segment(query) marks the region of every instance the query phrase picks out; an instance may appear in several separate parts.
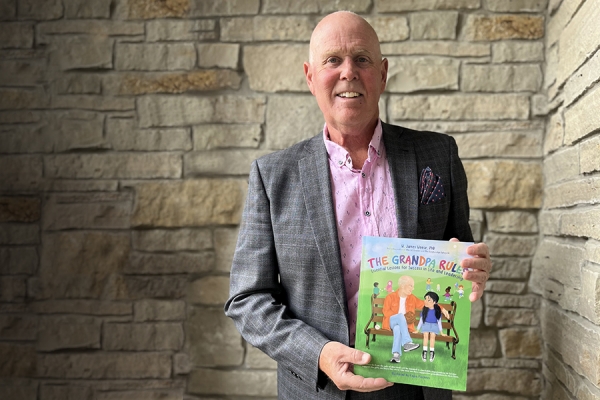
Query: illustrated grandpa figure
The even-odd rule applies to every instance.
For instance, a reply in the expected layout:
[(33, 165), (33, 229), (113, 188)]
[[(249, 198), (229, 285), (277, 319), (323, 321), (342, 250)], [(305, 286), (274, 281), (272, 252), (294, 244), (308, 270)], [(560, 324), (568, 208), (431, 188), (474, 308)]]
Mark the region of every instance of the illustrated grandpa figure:
[[(278, 395), (280, 399), (451, 399), (451, 391), (391, 383), (382, 378), (364, 378), (353, 373), (353, 364), (369, 364), (370, 355), (354, 349), (357, 300), (361, 252), (361, 239), (363, 235), (425, 239), (473, 241), (468, 222), (469, 211), (466, 176), (453, 138), (438, 133), (414, 131), (380, 122), (378, 101), (386, 85), (388, 62), (382, 57), (376, 32), (364, 19), (350, 12), (337, 12), (322, 18), (311, 36), (309, 61), (303, 65), (307, 83), (325, 118), (324, 130), (312, 138), (254, 161), (250, 170), (248, 193), (231, 271), (230, 296), (225, 306), (225, 313), (232, 318), (245, 340), (278, 362)], [(468, 252), (475, 257), (461, 261), (465, 279), (473, 281), (472, 301), (481, 297), (492, 267), (487, 245), (480, 243), (469, 247)]]

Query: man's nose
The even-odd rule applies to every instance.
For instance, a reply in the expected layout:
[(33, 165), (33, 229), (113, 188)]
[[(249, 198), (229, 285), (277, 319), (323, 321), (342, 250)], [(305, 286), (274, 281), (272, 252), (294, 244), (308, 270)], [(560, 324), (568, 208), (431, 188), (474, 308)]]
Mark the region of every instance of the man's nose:
[(354, 61), (350, 58), (346, 58), (341, 65), (341, 68), (340, 79), (345, 80), (351, 81), (357, 79), (358, 79), (357, 68)]

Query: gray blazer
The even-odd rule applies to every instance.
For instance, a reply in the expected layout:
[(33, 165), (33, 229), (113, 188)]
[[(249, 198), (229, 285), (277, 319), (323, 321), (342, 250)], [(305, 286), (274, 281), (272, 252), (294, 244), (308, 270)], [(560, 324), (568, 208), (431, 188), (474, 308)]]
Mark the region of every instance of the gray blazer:
[[(280, 399), (344, 399), (347, 393), (338, 389), (318, 368), (320, 350), (329, 340), (349, 344), (349, 336), (345, 293), (332, 197), (327, 153), (321, 134), (283, 150), (267, 155), (253, 162), (250, 173), (248, 194), (231, 271), (230, 297), (225, 306), (225, 313), (232, 318), (245, 340), (263, 351), (278, 362), (278, 394)], [(469, 214), (466, 176), (453, 138), (437, 133), (415, 131), (383, 123), (383, 137), (395, 192), (399, 237), (440, 240), (456, 237), (462, 241), (473, 241), (468, 222)], [(348, 398), (365, 399), (419, 399), (424, 394), (426, 400), (451, 399), (451, 391), (396, 384), (382, 391), (369, 394), (348, 393)], [(446, 198), (442, 202), (420, 205), (418, 199), (420, 171), (429, 166), (442, 179)]]

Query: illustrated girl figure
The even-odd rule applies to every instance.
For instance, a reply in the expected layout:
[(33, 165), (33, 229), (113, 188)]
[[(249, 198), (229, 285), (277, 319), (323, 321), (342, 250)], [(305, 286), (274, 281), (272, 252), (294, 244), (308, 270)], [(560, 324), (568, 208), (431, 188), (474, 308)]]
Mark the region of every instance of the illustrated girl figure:
[(388, 293), (392, 293), (393, 291), (392, 285), (392, 281), (390, 279), (390, 282), (389, 280), (385, 289)]
[(446, 301), (450, 301), (451, 296), (450, 291), (451, 291), (451, 287), (449, 286), (445, 289), (445, 293), (444, 296), (446, 300)]
[(373, 298), (377, 298), (380, 292), (380, 290), (378, 286), (379, 284), (378, 282), (374, 282), (373, 294)]
[[(436, 335), (447, 336), (443, 333), (442, 326), (442, 312), (447, 319), (448, 317), (448, 313), (438, 305), (439, 297), (436, 292), (428, 291), (424, 297), (424, 306), (422, 310), (417, 330), (423, 333), (423, 344), (422, 359), (425, 363), (427, 360), (427, 352), (429, 349), (429, 361), (433, 362), (435, 358), (435, 350), (434, 348)], [(427, 345), (429, 340), (429, 348)]]

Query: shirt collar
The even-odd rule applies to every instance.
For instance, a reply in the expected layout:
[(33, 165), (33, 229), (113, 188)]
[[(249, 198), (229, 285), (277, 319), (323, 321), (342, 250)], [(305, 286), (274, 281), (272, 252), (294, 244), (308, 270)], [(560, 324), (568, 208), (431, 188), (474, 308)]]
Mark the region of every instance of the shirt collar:
[[(325, 122), (323, 130), (323, 136), (329, 159), (334, 161), (337, 166), (342, 167), (345, 165), (352, 169), (352, 162), (348, 151), (344, 148), (331, 140), (327, 126)], [(369, 149), (367, 162), (370, 162), (377, 158), (381, 157), (383, 144), (382, 139), (382, 128), (381, 121), (379, 118), (369, 145)]]

